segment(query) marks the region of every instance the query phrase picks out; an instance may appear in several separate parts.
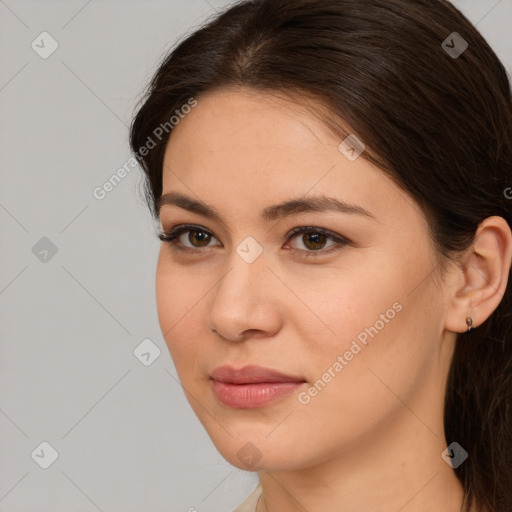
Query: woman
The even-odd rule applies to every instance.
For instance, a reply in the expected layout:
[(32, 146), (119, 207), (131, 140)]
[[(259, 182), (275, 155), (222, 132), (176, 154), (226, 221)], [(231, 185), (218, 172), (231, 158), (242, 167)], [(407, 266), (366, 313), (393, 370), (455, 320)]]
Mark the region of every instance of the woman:
[(131, 146), (145, 173), (147, 201), (161, 228), (162, 245), (155, 277), (159, 323), (189, 403), (224, 459), (242, 469), (258, 472), (259, 484), (237, 511), (275, 512), (462, 511), (510, 512), (512, 508), (512, 332), (510, 271), (512, 256), (512, 103), (509, 79), (501, 63), (480, 34), (456, 8), (444, 0), (263, 0), (238, 2), (179, 43), (159, 67), (131, 126)]

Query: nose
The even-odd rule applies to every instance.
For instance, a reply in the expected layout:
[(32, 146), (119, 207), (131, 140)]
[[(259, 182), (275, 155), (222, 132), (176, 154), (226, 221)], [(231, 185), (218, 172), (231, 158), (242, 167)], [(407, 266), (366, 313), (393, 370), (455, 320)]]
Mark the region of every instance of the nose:
[(264, 251), (255, 261), (247, 262), (233, 250), (233, 254), (229, 261), (228, 268), (221, 278), (213, 293), (210, 305), (209, 318), (209, 328), (225, 340), (241, 341), (249, 337), (269, 337), (274, 335), (280, 330), (282, 322), (279, 294), (283, 292), (279, 288), (280, 282), (268, 268)]

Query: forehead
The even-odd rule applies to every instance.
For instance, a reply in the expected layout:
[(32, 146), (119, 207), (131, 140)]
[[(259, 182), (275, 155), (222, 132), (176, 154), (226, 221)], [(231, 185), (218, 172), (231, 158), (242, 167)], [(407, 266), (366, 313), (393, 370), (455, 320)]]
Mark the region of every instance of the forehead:
[[(405, 205), (391, 198), (404, 194), (381, 170), (363, 158), (350, 161), (338, 148), (340, 141), (310, 109), (289, 99), (244, 89), (233, 91), (217, 91), (198, 98), (198, 105), (174, 127), (166, 149), (163, 172), (163, 193), (175, 191), (202, 199), (206, 202), (216, 204), (219, 210), (234, 204), (246, 210), (257, 206), (258, 213), (264, 203), (271, 204), (294, 197), (316, 194), (329, 194), (347, 202), (360, 204), (378, 216)], [(409, 198), (409, 205), (415, 207)], [(308, 106), (314, 106), (309, 100)]]
[(318, 144), (326, 143), (335, 144), (337, 140), (314, 115), (315, 104), (309, 108), (288, 98), (259, 92), (244, 88), (234, 90), (224, 90), (212, 92), (200, 97), (196, 107), (182, 119), (172, 132), (167, 148), (171, 150), (178, 144), (189, 144), (195, 148), (195, 154), (209, 152), (213, 153), (238, 151), (251, 148), (255, 149), (263, 144), (267, 147), (280, 147), (282, 151), (300, 152), (302, 148), (309, 151), (316, 149)]
[[(337, 148), (340, 141), (306, 108), (288, 99), (261, 93), (248, 89), (241, 89), (233, 91), (218, 91), (199, 97), (197, 106), (174, 127), (168, 142), (164, 160), (164, 180), (173, 178), (172, 173), (167, 172), (170, 168), (177, 172), (185, 167), (189, 178), (200, 172), (208, 179), (222, 174), (231, 183), (242, 177), (265, 178), (265, 182), (288, 180), (287, 171), (294, 168), (294, 176), (296, 180), (307, 174), (316, 179), (331, 168), (339, 152)], [(304, 173), (308, 167), (313, 171)]]

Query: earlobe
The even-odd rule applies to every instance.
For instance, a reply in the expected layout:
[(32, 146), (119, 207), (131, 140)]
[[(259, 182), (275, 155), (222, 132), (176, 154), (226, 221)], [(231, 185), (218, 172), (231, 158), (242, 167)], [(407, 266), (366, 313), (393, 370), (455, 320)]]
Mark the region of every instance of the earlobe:
[(512, 257), (512, 233), (506, 221), (502, 217), (492, 216), (481, 222), (475, 235), (473, 243), (466, 251), (455, 272), (455, 276), (445, 322), (445, 327), (448, 331), (459, 333), (470, 332), (486, 321), (501, 302), (507, 286)]

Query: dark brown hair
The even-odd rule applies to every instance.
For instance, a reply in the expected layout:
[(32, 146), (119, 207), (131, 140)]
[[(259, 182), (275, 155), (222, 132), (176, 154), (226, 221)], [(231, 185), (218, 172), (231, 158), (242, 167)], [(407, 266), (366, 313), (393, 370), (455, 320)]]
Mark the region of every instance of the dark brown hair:
[[(472, 242), (479, 223), (489, 216), (501, 216), (512, 226), (512, 201), (506, 192), (512, 185), (512, 105), (510, 83), (505, 69), (483, 37), (459, 10), (444, 0), (255, 0), (237, 2), (175, 45), (155, 74), (131, 126), (130, 145), (145, 174), (146, 199), (154, 217), (158, 218), (157, 201), (162, 192), (162, 168), (166, 144), (172, 130), (168, 120), (187, 103), (200, 100), (202, 94), (225, 88), (247, 87), (264, 92), (316, 99), (323, 108), (314, 111), (340, 139), (352, 132), (367, 145), (362, 157), (376, 164), (419, 203), (428, 218), (430, 234), (443, 270), (443, 258), (455, 260)], [(445, 429), (448, 446), (454, 440), (470, 454), (455, 471), (466, 492), (464, 511), (475, 505), (490, 512), (512, 512), (512, 288), (509, 282), (500, 305), (487, 320), (469, 333), (459, 335), (448, 378), (445, 405)], [(446, 48), (455, 47), (454, 31), (469, 45), (460, 55), (450, 55)]]

